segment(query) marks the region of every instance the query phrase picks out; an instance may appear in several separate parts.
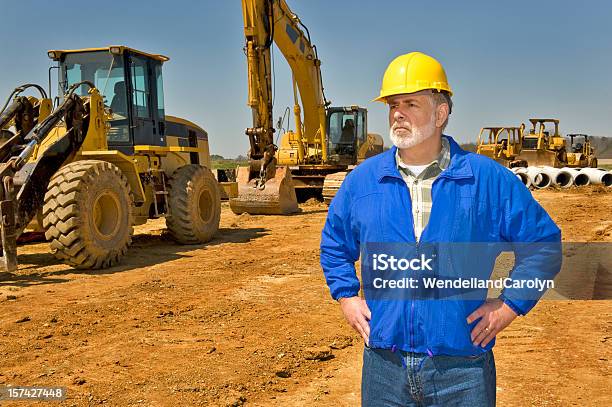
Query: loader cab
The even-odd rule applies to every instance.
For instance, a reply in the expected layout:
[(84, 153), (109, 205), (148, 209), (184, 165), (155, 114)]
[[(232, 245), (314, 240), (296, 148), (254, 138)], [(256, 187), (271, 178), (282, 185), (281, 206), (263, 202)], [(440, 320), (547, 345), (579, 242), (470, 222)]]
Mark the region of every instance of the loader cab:
[[(166, 145), (166, 128), (164, 106), (162, 71), (162, 64), (168, 60), (166, 56), (149, 54), (122, 46), (112, 46), (107, 48), (66, 51), (49, 51), (49, 57), (59, 62), (59, 94), (63, 95), (73, 84), (86, 80), (92, 82), (103, 96), (105, 105), (111, 112), (109, 119), (110, 128), (107, 139), (109, 147), (133, 155), (135, 145), (143, 145), (162, 146)], [(80, 96), (87, 96), (88, 86), (82, 85), (75, 92)]]
[(329, 160), (336, 163), (350, 165), (356, 163), (359, 148), (367, 141), (367, 109), (356, 106), (348, 107), (330, 107), (327, 111), (327, 123), (328, 145)]

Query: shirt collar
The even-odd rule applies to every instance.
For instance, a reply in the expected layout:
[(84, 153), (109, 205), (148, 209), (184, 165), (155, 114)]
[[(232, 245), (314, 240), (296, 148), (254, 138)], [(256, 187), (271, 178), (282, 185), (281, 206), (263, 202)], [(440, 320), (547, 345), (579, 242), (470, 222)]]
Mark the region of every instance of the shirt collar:
[[(462, 149), (451, 136), (443, 135), (442, 137), (448, 141), (450, 147), (448, 168), (441, 173), (439, 176), (451, 179), (467, 179), (474, 178), (474, 174), (471, 167), (469, 156), (475, 153), (470, 153)], [(397, 147), (393, 145), (390, 149), (382, 153), (380, 159), (380, 165), (377, 170), (377, 176), (378, 182), (382, 182), (387, 177), (396, 178), (403, 181), (395, 156)]]
[[(433, 165), (437, 165), (440, 170), (443, 171), (449, 166), (451, 160), (450, 147), (449, 140), (445, 137), (441, 137), (441, 150), (437, 157), (433, 161), (429, 163), (426, 167)], [(401, 172), (403, 168), (404, 170), (409, 170), (409, 166), (402, 161), (399, 153), (399, 149), (396, 149), (395, 156), (396, 165)]]

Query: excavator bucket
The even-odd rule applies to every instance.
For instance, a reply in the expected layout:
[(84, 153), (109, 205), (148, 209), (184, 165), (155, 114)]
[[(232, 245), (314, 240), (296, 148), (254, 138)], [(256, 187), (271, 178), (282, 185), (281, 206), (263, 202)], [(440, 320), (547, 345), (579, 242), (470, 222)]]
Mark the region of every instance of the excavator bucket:
[(250, 214), (272, 214), (283, 215), (293, 213), (298, 211), (297, 199), (289, 167), (283, 166), (276, 167), (274, 176), (269, 178), (262, 188), (257, 188), (256, 183), (257, 177), (253, 177), (249, 167), (240, 167), (237, 174), (238, 190), (238, 197), (230, 199), (230, 207), (235, 214), (249, 213)]

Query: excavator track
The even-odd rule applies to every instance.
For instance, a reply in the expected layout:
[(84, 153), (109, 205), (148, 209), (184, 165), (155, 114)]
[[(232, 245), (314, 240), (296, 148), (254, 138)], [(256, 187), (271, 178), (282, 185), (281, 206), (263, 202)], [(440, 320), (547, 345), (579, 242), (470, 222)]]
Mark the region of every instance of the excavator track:
[(325, 204), (329, 205), (339, 189), (347, 175), (349, 171), (344, 171), (326, 175), (323, 186), (323, 197)]

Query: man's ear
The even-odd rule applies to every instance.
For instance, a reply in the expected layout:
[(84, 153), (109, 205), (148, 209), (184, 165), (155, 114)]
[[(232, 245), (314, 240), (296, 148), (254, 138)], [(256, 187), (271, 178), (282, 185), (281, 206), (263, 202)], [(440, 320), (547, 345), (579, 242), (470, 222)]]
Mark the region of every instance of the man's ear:
[(449, 105), (446, 103), (442, 103), (437, 107), (436, 112), (436, 119), (435, 126), (439, 128), (442, 127), (447, 120), (449, 116)]

